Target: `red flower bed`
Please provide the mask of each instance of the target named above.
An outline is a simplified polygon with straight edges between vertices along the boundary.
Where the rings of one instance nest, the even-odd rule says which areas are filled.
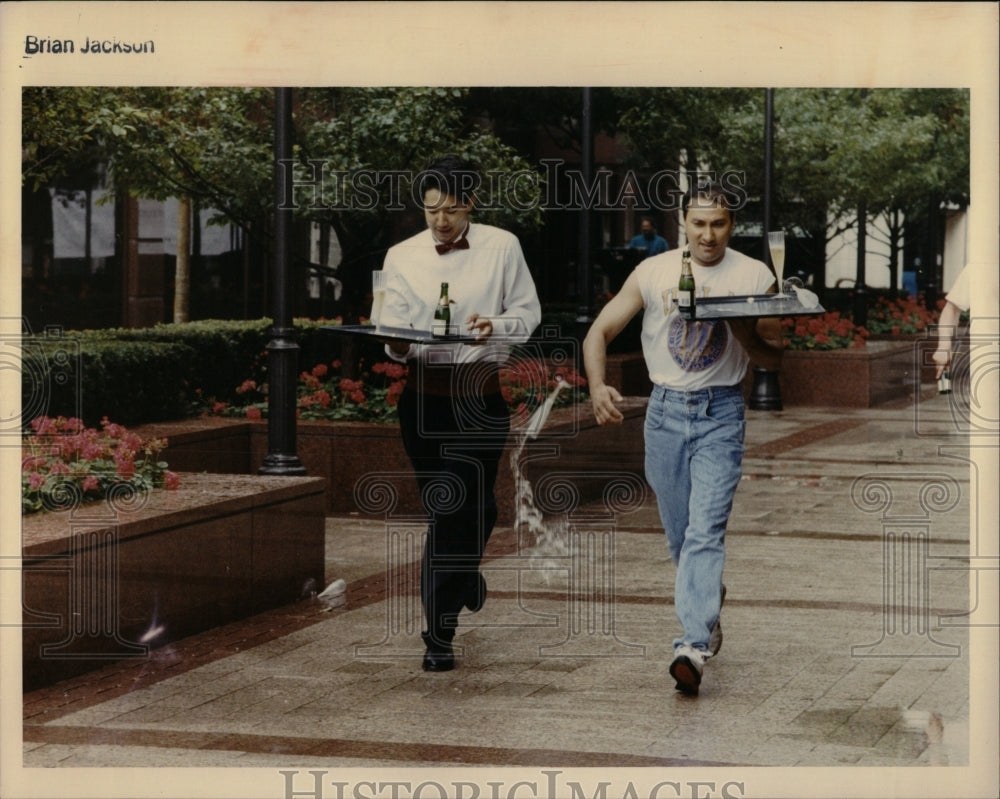
[[[167,464],[157,458],[168,442],[158,439],[144,440],[129,430],[104,418],[100,430],[86,427],[81,419],[60,417],[54,418],[42,416],[31,421],[33,433],[24,437],[22,445],[22,513],[69,509],[82,502],[102,499],[112,494],[140,493],[155,488],[176,489],[179,485],[179,476],[167,470]]]
[[[869,334],[865,328],[857,326],[848,318],[835,311],[820,316],[787,318],[782,319],[781,323],[785,347],[791,350],[828,350],[863,347]]]
[[[880,297],[869,311],[867,325],[869,333],[897,335],[922,333],[937,322],[940,310],[944,304],[944,300],[939,300],[937,309],[931,310],[926,307],[923,296],[914,297],[911,295],[904,298],[892,299]]]
[[[341,362],[336,360],[329,364],[320,363],[299,375],[296,392],[298,419],[307,420],[390,422],[397,419],[396,406],[406,383],[409,368],[395,361],[377,362],[354,379],[340,376]],[[536,358],[519,358],[515,356],[500,371],[501,391],[513,414],[520,415],[529,413],[546,399],[561,381],[564,387],[557,397],[556,406],[573,404],[585,396],[586,380],[571,366],[549,364]],[[204,402],[199,409],[202,416],[224,416],[258,420],[266,417],[268,406],[268,385],[248,378],[235,391],[247,401],[242,403]]]

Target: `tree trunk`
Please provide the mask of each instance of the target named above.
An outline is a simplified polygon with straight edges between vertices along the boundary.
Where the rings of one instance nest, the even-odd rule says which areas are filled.
[[[898,288],[898,265],[900,222],[898,209],[892,209],[887,215],[888,222],[889,254],[888,262],[889,280],[889,284],[890,292]]]
[[[176,266],[174,296],[173,323],[183,323],[189,321],[190,281],[191,221],[191,198],[185,195],[178,199],[178,217]]]

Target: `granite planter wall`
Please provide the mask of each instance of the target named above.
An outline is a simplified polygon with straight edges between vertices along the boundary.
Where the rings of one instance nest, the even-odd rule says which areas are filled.
[[[933,361],[932,356],[937,347],[937,330],[936,326],[922,333],[908,334],[872,334],[868,340],[869,346],[876,342],[890,342],[909,345],[914,369],[919,369],[921,383],[931,383],[936,382],[936,366]],[[956,352],[957,359],[962,352],[968,353],[968,331],[960,331],[952,345]]]
[[[877,341],[860,348],[819,351],[804,351],[788,350],[783,355],[779,378],[782,401],[787,406],[871,407],[912,396],[920,389],[921,369],[914,342]]]
[[[785,350],[778,379],[784,406],[871,407],[912,396],[922,383],[934,383],[935,368],[931,356],[936,346],[936,340],[925,336],[869,341],[864,348],[816,351]],[[626,395],[647,396],[651,387],[642,354],[635,352],[608,357],[606,380]],[[749,397],[753,387],[753,372],[749,369],[743,385],[745,397]]]
[[[541,435],[520,447],[517,432],[512,434],[499,468],[496,490],[502,525],[516,521],[518,480],[522,475],[532,482],[555,473],[571,475],[583,501],[602,497],[604,475],[619,472],[642,476],[642,426],[647,397],[626,400],[625,421],[621,426],[599,428],[594,421],[589,402],[553,410]],[[328,514],[363,512],[373,504],[367,498],[372,491],[389,490],[395,514],[422,514],[415,477],[402,444],[397,424],[304,421],[297,425],[296,450],[308,474],[325,480],[324,510]],[[167,438],[169,443],[163,455],[173,469],[254,473],[268,452],[268,423],[217,419],[200,419],[139,427],[136,432],[145,437]],[[516,464],[510,462],[515,450],[519,452]]]
[[[649,397],[653,387],[649,377],[647,365],[641,351],[610,354],[606,357],[605,382],[614,387],[624,396]]]
[[[23,680],[26,691],[118,660],[147,657],[150,648],[299,599],[307,585],[323,586],[325,555],[324,481],[313,477],[278,477],[181,473],[181,488],[173,491],[156,490],[144,497],[86,504],[70,510],[24,516],[22,523],[23,583]]]
[[[553,473],[569,474],[582,502],[602,497],[604,475],[618,470],[642,475],[642,424],[646,398],[627,402],[626,420],[621,427],[601,428],[594,422],[589,403],[553,410],[541,435],[522,445],[515,426],[500,463],[496,486],[500,525],[516,521],[518,482],[523,477],[534,483],[544,476],[551,482]],[[383,505],[371,501],[372,492],[389,490],[393,496],[393,514],[420,515],[423,511],[415,478],[401,441],[398,425],[351,422],[299,422],[297,437],[297,452],[308,473],[327,479],[326,509],[329,514],[355,512],[366,513],[368,508]],[[263,422],[250,425],[250,457],[253,464],[262,462],[267,453],[267,426]]]

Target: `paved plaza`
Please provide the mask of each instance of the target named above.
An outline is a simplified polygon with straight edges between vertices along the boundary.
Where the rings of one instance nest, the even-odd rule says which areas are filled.
[[[639,484],[606,499],[546,514],[543,526],[514,525],[496,530],[483,567],[490,593],[483,611],[461,615],[454,672],[421,671],[420,611],[414,583],[419,553],[419,523],[348,515],[328,518],[326,578],[347,583],[341,604],[312,598],[156,649],[147,660],[119,664],[24,695],[23,764],[43,781],[65,769],[117,767],[261,768],[232,776],[219,796],[391,796],[388,786],[337,775],[402,771],[411,782],[393,789],[399,797],[411,796],[423,776],[423,796],[850,796],[988,795],[996,777],[996,615],[981,599],[996,594],[995,522],[981,517],[969,462],[970,420],[956,398],[936,395],[927,385],[920,400],[871,409],[790,408],[780,412],[749,411],[744,474],[728,529],[723,649],[707,665],[699,697],[677,694],[668,673],[672,640],[678,628],[672,605],[673,573],[653,497]],[[815,773],[799,788],[784,784]]]

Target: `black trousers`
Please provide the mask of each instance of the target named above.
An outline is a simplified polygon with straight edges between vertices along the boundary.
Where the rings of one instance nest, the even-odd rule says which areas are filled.
[[[499,463],[510,428],[509,413],[506,403],[498,392],[479,396],[439,396],[406,389],[400,397],[398,408],[403,444],[416,473],[422,503],[429,520],[421,571],[421,598],[427,626],[424,636],[426,642],[449,643],[454,636],[458,615],[468,599],[478,590],[479,565],[498,516],[494,489]]]

